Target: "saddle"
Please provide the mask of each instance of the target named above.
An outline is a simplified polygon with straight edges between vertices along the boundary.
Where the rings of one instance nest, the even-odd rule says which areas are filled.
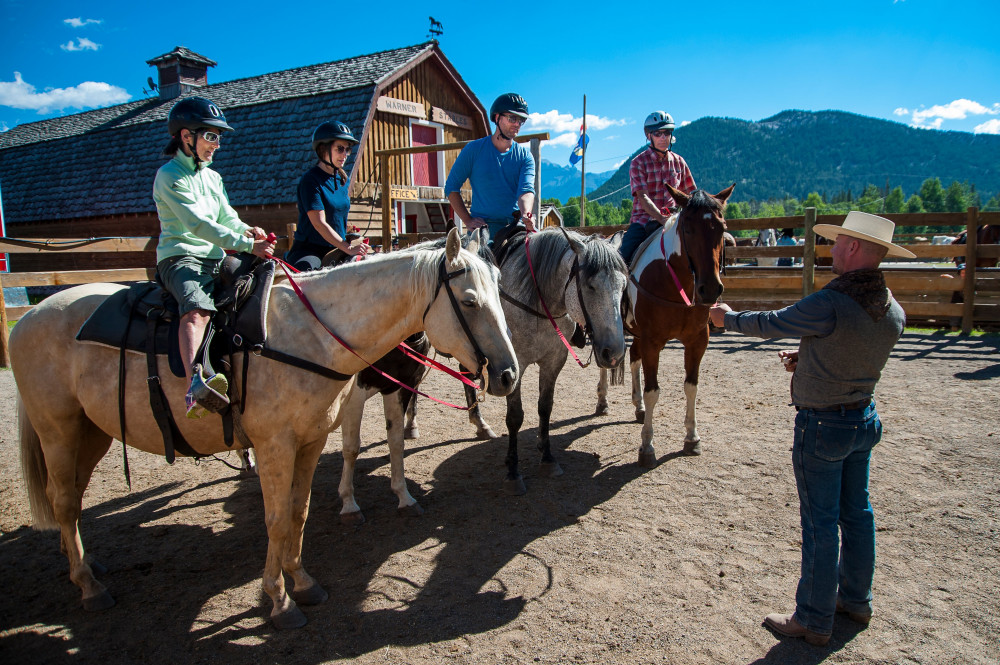
[[[166,356],[170,370],[175,376],[184,377],[185,373],[178,346],[179,312],[177,302],[158,282],[138,282],[107,298],[84,323],[76,337],[77,341],[106,345],[120,350],[119,381],[119,404],[122,439],[125,435],[124,391],[125,383],[125,352],[130,351],[145,353],[147,360],[147,381],[153,413],[164,439],[166,458],[172,464],[175,451],[194,457],[201,456],[187,443],[174,421],[160,384],[158,364],[160,356]],[[231,387],[233,355],[244,352],[241,398],[245,395],[249,352],[263,347],[267,335],[266,326],[267,304],[275,270],[274,261],[263,261],[249,254],[228,255],[223,261],[216,282],[216,312],[213,316],[196,357],[196,363],[202,365],[210,376],[215,373],[214,366],[221,367]],[[233,421],[230,396],[216,393],[205,407],[222,415],[226,445],[233,444]],[[245,398],[240,405],[240,413],[245,407]]]

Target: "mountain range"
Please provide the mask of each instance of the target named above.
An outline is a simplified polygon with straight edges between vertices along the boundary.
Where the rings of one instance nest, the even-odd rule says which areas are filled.
[[[564,203],[570,198],[580,196],[581,173],[577,168],[569,166],[562,166],[543,159],[541,171],[541,195],[543,199],[552,198],[557,198]],[[615,169],[600,173],[587,173],[586,185],[588,194],[598,187],[615,174]]]
[[[714,193],[736,182],[732,201],[780,199],[791,197],[802,199],[813,191],[831,197],[849,191],[857,198],[868,184],[902,188],[906,197],[918,191],[925,179],[938,177],[946,188],[952,181],[971,183],[985,200],[1000,191],[1000,135],[918,129],[896,122],[839,111],[814,112],[790,110],[760,121],[707,117],[677,128],[674,150],[686,159],[698,186]],[[613,204],[632,195],[628,188],[628,172],[633,154],[614,174],[587,196],[594,198],[615,192],[600,202]]]

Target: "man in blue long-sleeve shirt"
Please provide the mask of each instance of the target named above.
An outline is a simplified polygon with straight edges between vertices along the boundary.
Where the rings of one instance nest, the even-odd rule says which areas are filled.
[[[835,611],[844,612],[854,621],[867,625],[871,617],[875,551],[875,524],[868,489],[871,450],[881,438],[882,428],[872,396],[891,351],[904,330],[905,313],[889,292],[879,265],[885,255],[913,257],[912,253],[891,243],[894,225],[890,220],[860,212],[850,212],[842,226],[817,224],[816,233],[836,241],[832,247],[833,271],[838,276],[823,289],[782,310],[766,312],[735,312],[722,303],[709,310],[713,325],[761,338],[801,337],[798,352],[781,352],[787,370],[793,372],[790,397],[797,410],[793,446],[793,466],[799,498],[802,533],[802,561],[794,614],[769,614],[763,623],[781,635],[804,638],[810,644],[821,646],[830,641]]]
[[[501,229],[520,218],[529,232],[535,231],[531,212],[535,201],[534,185],[535,162],[528,149],[514,140],[528,116],[528,106],[521,96],[513,93],[506,93],[495,100],[490,110],[490,119],[497,125],[493,135],[469,142],[461,151],[450,171],[445,186],[445,192],[456,215],[465,226],[466,232],[488,225],[491,238],[495,238]],[[461,196],[460,189],[467,180],[471,183],[473,193],[470,212]]]

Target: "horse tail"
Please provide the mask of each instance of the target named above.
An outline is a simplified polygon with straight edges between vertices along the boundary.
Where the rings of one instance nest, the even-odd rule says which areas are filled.
[[[48,474],[39,436],[30,421],[20,395],[17,398],[21,466],[22,476],[26,485],[34,527],[40,530],[59,529],[52,506],[46,494]]]

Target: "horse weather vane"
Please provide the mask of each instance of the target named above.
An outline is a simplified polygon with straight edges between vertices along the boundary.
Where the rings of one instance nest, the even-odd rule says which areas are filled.
[[[429,30],[428,37],[432,37],[436,38],[443,34],[443,24],[432,17],[429,17],[430,25]]]

